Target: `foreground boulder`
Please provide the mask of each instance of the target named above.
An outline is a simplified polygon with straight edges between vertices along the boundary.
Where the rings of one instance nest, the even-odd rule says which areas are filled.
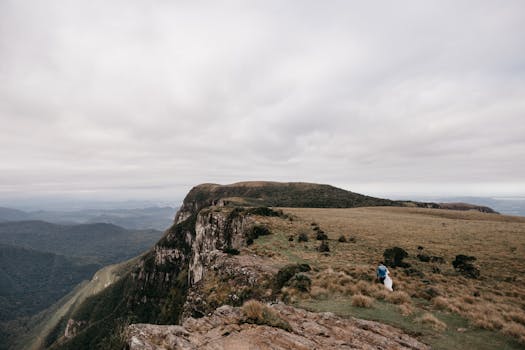
[[[356,319],[343,319],[331,313],[314,313],[282,304],[269,306],[291,327],[291,331],[269,325],[248,323],[242,309],[225,305],[219,308],[210,316],[197,319],[189,318],[184,321],[182,326],[168,326],[145,324],[133,324],[128,327],[127,340],[131,350],[157,350],[164,349],[191,350],[195,349],[234,350],[299,349],[304,350],[319,349],[430,349],[429,347],[396,328],[375,322]]]

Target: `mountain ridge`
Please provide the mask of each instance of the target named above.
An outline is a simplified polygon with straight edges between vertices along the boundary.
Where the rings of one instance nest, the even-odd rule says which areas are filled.
[[[227,278],[220,273],[226,273],[238,283],[237,287],[241,292],[232,294],[235,298],[226,302],[236,306],[250,298],[269,300],[265,291],[270,285],[259,281],[271,281],[269,271],[259,270],[260,264],[252,264],[250,268],[243,268],[229,262],[241,259],[226,253],[238,251],[248,245],[258,221],[246,206],[285,206],[290,203],[298,205],[295,201],[299,198],[300,204],[311,208],[320,205],[325,208],[353,207],[370,205],[432,208],[435,203],[426,203],[394,201],[357,194],[330,186],[305,183],[246,182],[230,185],[204,184],[196,186],[189,191],[175,217],[174,223],[152,249],[145,253],[129,273],[100,293],[90,298],[75,312],[71,314],[69,323],[77,325],[73,331],[69,330],[66,337],[60,336],[50,340],[52,349],[85,349],[96,348],[102,344],[108,348],[122,346],[122,339],[115,339],[110,335],[129,323],[175,324],[189,317],[200,317],[227,301],[221,298],[218,304],[202,304],[207,292],[201,289],[209,277]]]

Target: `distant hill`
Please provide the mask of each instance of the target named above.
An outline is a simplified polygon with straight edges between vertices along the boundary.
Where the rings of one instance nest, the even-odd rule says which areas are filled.
[[[0,243],[19,246],[40,251],[69,256],[78,257],[90,262],[105,265],[127,260],[138,255],[151,247],[162,235],[161,231],[151,230],[127,230],[116,225],[103,223],[75,225],[61,225],[40,221],[22,221],[18,222],[8,222],[0,223]]]
[[[184,201],[183,206],[188,210],[188,204],[200,208],[215,204],[220,200],[225,204],[256,206],[285,207],[296,208],[345,208],[379,206],[402,206],[440,209],[461,210],[476,210],[488,213],[497,213],[490,208],[485,206],[472,205],[467,203],[443,203],[408,201],[392,200],[368,196],[338,188],[330,185],[298,182],[291,182],[287,183],[258,181],[260,182],[241,182],[228,185],[208,184],[201,184],[191,189]]]
[[[4,244],[0,244],[0,322],[23,316],[28,316],[45,309],[51,305],[74,288],[77,284],[86,279],[90,279],[101,266],[94,264],[84,264],[79,259],[67,258],[63,256]]]
[[[210,205],[220,199],[229,200],[234,203],[258,206],[328,208],[340,208],[370,206],[385,206],[400,205],[401,202],[367,196],[342,189],[330,185],[296,182],[285,183],[273,182],[241,182],[230,185],[204,184],[192,188],[184,201],[196,203],[200,207]]]
[[[20,221],[37,220],[60,224],[108,223],[120,226],[129,229],[149,229],[164,230],[172,224],[173,220],[173,216],[177,209],[172,207],[156,207],[125,209],[89,209],[69,211],[53,211],[43,210],[28,212],[15,209],[0,207],[0,222],[11,221]]]
[[[10,208],[0,207],[0,222],[3,221],[16,221],[27,220],[30,218],[30,214],[20,210]]]

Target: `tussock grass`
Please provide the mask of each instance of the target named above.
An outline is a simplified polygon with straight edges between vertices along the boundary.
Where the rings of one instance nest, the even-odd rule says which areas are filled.
[[[411,302],[411,298],[406,292],[402,291],[395,291],[386,296],[386,301],[387,301],[394,304],[402,304],[409,303]]]
[[[430,313],[425,313],[418,319],[421,323],[426,324],[431,326],[434,330],[442,332],[442,331],[446,330],[447,326],[446,324],[438,319],[433,315]]]
[[[373,298],[361,294],[357,294],[353,296],[352,297],[351,302],[352,306],[368,308],[372,307],[374,300]]]
[[[245,319],[246,323],[252,323],[260,325],[266,325],[283,329],[287,331],[291,331],[291,327],[289,323],[281,318],[277,312],[266,305],[256,300],[249,300],[243,304],[242,309]]]
[[[400,304],[398,307],[398,308],[400,312],[403,316],[409,316],[413,314],[414,312],[414,308],[409,304]]]
[[[521,343],[525,344],[525,327],[521,324],[514,322],[510,322],[505,324],[501,331],[502,331],[503,334],[511,336],[517,338]]]

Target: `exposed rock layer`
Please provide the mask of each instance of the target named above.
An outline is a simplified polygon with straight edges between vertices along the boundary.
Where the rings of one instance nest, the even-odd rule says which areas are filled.
[[[217,309],[211,316],[198,319],[190,318],[186,319],[182,326],[164,326],[145,324],[134,324],[128,327],[128,341],[131,350],[155,350],[166,349],[189,350],[201,349],[226,350],[274,350],[295,349],[300,350],[327,349],[429,349],[429,347],[397,329],[393,327],[375,322],[356,319],[345,319],[338,317],[331,313],[314,313],[281,304],[270,306],[279,313],[280,317],[291,325],[293,331],[289,332],[282,329],[268,326],[245,323],[241,309],[228,306],[223,306]]]

